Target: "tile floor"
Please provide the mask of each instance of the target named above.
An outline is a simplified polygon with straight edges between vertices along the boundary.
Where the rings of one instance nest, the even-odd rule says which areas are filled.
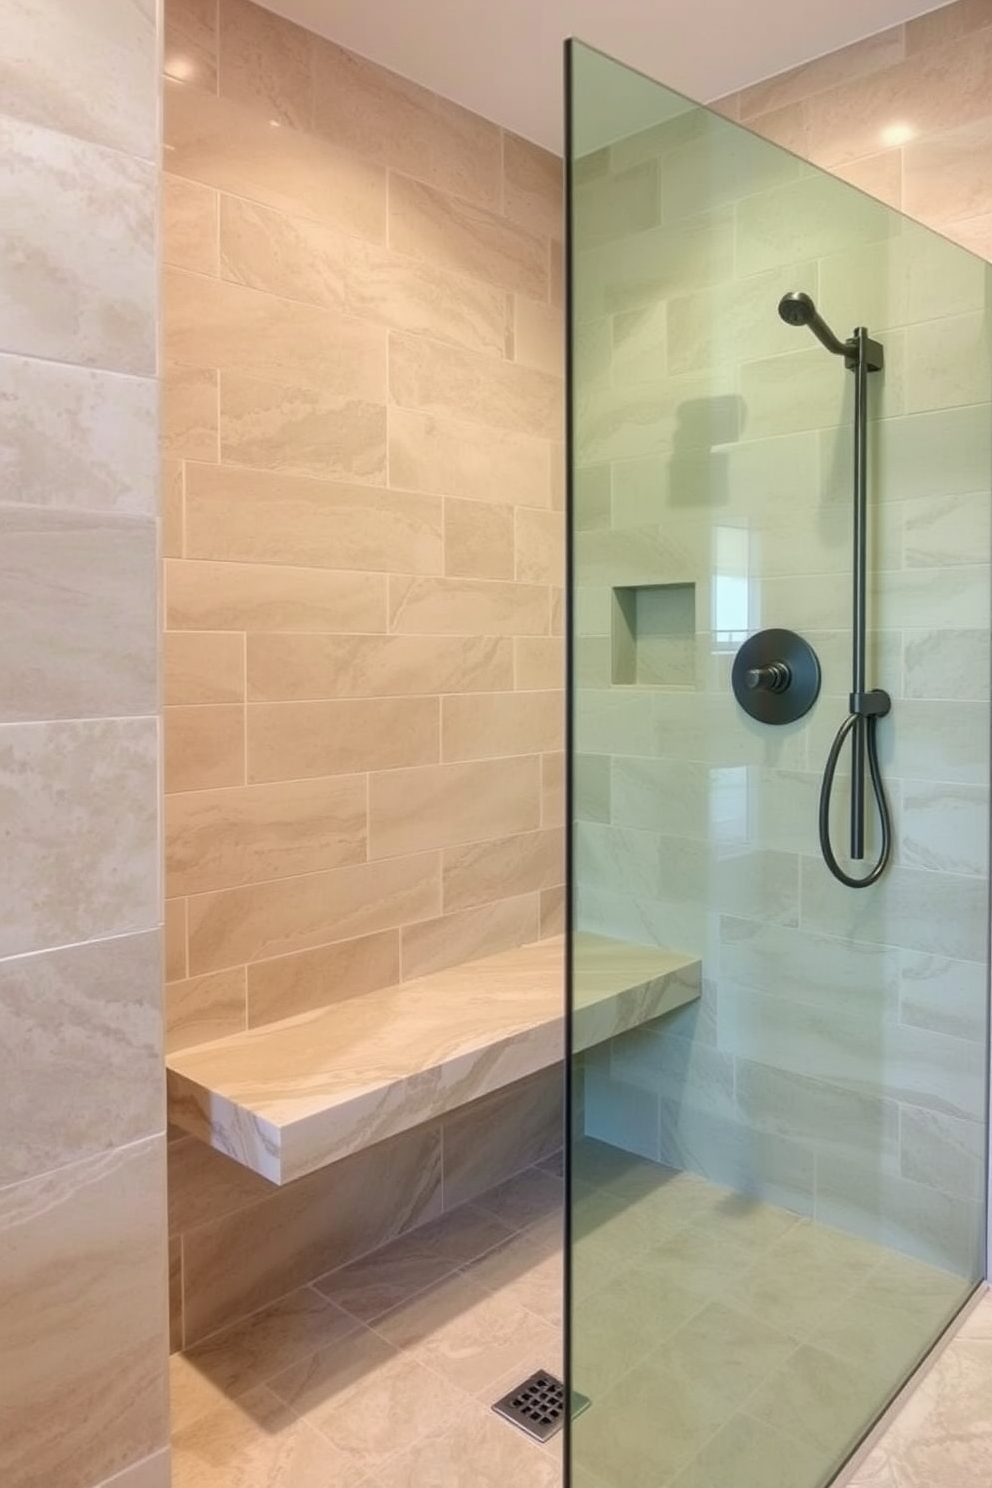
[[[561,1371],[562,1282],[561,1263],[562,1179],[552,1166],[533,1169],[474,1202],[289,1296],[172,1360],[173,1488],[560,1488],[561,1439],[542,1448],[491,1412],[491,1403],[538,1367]]]
[[[593,1408],[575,1422],[575,1488],[822,1488],[869,1421],[966,1295],[962,1281],[767,1205],[748,1201],[696,1179],[589,1142],[576,1158],[576,1386],[593,1397]],[[561,1369],[561,1165],[550,1162],[273,1305],[173,1360],[174,1488],[561,1488],[561,1439],[541,1448],[491,1413],[491,1402],[536,1368]],[[992,1479],[992,1423],[983,1421],[976,1383],[984,1366],[986,1400],[992,1399],[992,1303],[952,1343],[850,1488],[985,1488]],[[931,1476],[948,1432],[955,1436],[955,1476]],[[969,1480],[964,1469],[984,1454],[985,1474]]]

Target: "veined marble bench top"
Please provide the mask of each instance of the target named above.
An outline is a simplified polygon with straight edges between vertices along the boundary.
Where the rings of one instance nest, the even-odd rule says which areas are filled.
[[[564,1051],[564,940],[559,936],[461,965],[406,983],[338,1001],[318,1010],[169,1055],[168,1060],[169,1116],[175,1124],[276,1183],[287,1182],[557,1063]],[[575,947],[573,1049],[583,1050],[678,1007],[700,996],[700,961],[683,955],[579,933]]]

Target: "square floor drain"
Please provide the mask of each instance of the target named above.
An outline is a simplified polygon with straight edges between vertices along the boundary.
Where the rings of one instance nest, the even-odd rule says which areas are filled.
[[[563,1426],[565,1392],[563,1383],[549,1372],[543,1371],[534,1374],[494,1404],[493,1410],[539,1442],[547,1442]],[[591,1402],[585,1397],[573,1392],[573,1415],[580,1414]]]

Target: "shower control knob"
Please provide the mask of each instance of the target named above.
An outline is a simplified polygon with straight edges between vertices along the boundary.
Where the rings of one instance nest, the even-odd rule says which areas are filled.
[[[744,679],[746,687],[751,690],[760,689],[775,693],[784,692],[790,685],[792,678],[791,671],[787,663],[778,661],[762,667],[748,669]]]
[[[770,629],[750,636],[739,649],[732,668],[732,685],[735,696],[743,711],[761,723],[779,725],[794,722],[808,712],[816,700],[820,687],[820,666],[814,651],[804,639],[795,633],[784,629]]]

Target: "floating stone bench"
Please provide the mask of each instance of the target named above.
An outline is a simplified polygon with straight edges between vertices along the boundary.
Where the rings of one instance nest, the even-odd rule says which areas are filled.
[[[174,1124],[278,1185],[286,1183],[559,1062],[564,1052],[564,941],[559,937],[520,947],[401,984],[337,1001],[318,1010],[175,1053],[168,1057],[169,1116]],[[686,1004],[701,995],[700,961],[681,955],[586,934],[577,937],[572,1047],[576,1053]]]

